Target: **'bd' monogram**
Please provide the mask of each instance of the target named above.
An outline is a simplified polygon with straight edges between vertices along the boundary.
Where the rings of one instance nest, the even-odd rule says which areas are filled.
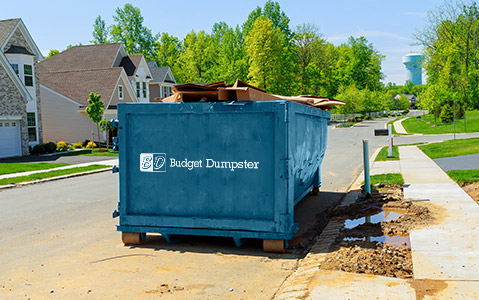
[[[166,172],[166,154],[164,153],[141,153],[140,156],[140,171],[145,172]]]

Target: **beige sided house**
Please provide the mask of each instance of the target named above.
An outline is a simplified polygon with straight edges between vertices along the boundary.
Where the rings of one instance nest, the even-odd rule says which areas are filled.
[[[42,125],[39,86],[37,67],[38,61],[43,60],[43,56],[31,36],[22,20],[16,19],[0,20],[0,157],[28,155],[30,147],[42,142]]]
[[[150,98],[150,102],[155,102],[155,98],[160,98],[160,99],[168,97],[172,95],[172,86],[177,84],[174,76],[170,67],[166,66],[158,67],[157,63],[153,61],[149,61],[148,66],[152,74],[152,78],[149,82]]]
[[[128,55],[121,43],[95,45],[75,46],[44,61],[39,65],[40,83],[40,90],[44,131],[44,139],[55,142],[61,140],[71,143],[91,139],[91,133],[93,129],[95,141],[105,141],[106,137],[105,132],[98,137],[96,126],[84,111],[87,106],[89,94],[93,92],[101,95],[101,99],[105,104],[104,119],[108,120],[117,117],[117,104],[125,102],[149,102],[148,80],[152,78],[143,55]]]

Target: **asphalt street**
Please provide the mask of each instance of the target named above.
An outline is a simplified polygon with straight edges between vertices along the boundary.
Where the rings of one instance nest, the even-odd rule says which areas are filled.
[[[386,137],[374,137],[374,128],[383,128],[388,119],[362,122],[352,128],[336,129],[330,126],[327,150],[322,169],[323,186],[319,196],[307,196],[295,209],[295,218],[301,226],[294,241],[295,247],[284,254],[268,254],[263,252],[260,240],[250,240],[242,248],[236,248],[230,238],[188,237],[178,244],[170,245],[159,235],[148,235],[146,245],[135,247],[124,246],[115,227],[119,219],[112,219],[112,212],[117,207],[118,191],[118,174],[103,173],[32,185],[0,191],[0,264],[2,268],[0,275],[0,299],[76,299],[86,297],[97,299],[156,299],[160,297],[167,299],[271,299],[281,284],[294,268],[298,259],[302,257],[305,246],[324,224],[328,213],[339,201],[362,168],[362,139],[369,139],[371,155],[377,147],[386,145]]]

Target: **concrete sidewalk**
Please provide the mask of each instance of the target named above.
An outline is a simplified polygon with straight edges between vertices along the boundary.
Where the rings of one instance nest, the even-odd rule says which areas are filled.
[[[398,120],[394,122],[393,123],[394,128],[398,134],[407,134],[407,132],[403,126],[402,123],[406,118],[404,118],[399,120]]]
[[[52,171],[69,169],[79,167],[83,167],[93,165],[104,165],[109,166],[118,165],[118,159],[109,159],[111,160],[107,160],[92,162],[76,164],[55,168],[38,170],[25,172],[15,173],[0,175],[0,179],[13,178],[13,177],[26,176],[33,174],[47,172]]]
[[[286,280],[273,299],[398,299],[477,299],[479,295],[479,225],[479,206],[428,157],[415,146],[399,147],[400,161],[376,162],[371,163],[371,174],[392,173],[402,173],[405,180],[404,193],[405,199],[415,199],[432,206],[436,214],[440,212],[431,225],[410,232],[414,279],[408,280],[380,276],[321,270],[320,266],[328,252],[329,245],[339,232],[343,224],[333,218],[322,233],[315,241],[309,252],[303,260],[299,262],[297,270]],[[353,186],[359,186],[363,178],[358,178]]]

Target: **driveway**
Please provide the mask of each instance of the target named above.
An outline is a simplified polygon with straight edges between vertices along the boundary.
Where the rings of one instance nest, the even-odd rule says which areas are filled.
[[[466,155],[462,156],[450,157],[434,159],[434,162],[440,166],[445,172],[452,170],[462,170],[479,169],[479,154],[474,154],[470,155]]]

